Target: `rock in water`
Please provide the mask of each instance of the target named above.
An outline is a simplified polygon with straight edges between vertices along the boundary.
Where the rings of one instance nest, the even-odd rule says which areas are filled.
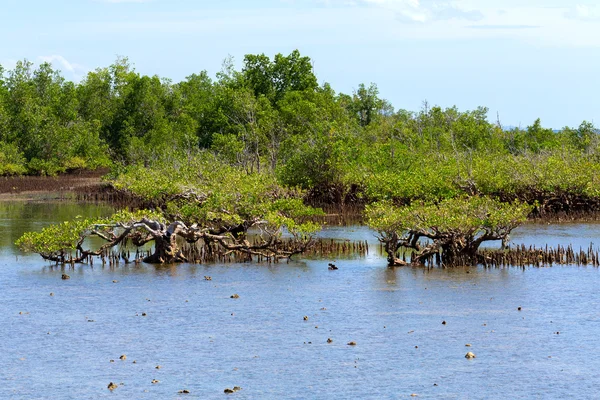
[[[113,390],[117,388],[119,386],[112,382],[110,382],[107,387],[108,389],[112,391]]]
[[[465,356],[465,358],[470,359],[476,358],[476,355],[474,353],[470,352],[468,352]]]

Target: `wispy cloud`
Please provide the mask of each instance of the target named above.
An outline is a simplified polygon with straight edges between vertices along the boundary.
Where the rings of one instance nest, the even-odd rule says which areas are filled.
[[[600,6],[595,5],[591,5],[577,4],[569,9],[565,14],[566,17],[572,19],[588,21],[600,21]]]
[[[98,2],[109,3],[147,3],[153,0],[94,0]]]
[[[468,28],[474,29],[493,30],[497,29],[498,30],[510,30],[517,29],[515,30],[526,29],[536,29],[541,27],[537,25],[502,25],[486,24],[482,24],[480,25],[469,25]]]
[[[479,11],[475,9],[468,9],[461,7],[450,1],[420,0],[357,0],[362,4],[383,8],[396,13],[398,20],[405,22],[420,23],[425,23],[433,21],[452,20],[462,20],[477,21],[483,19],[483,14]]]
[[[61,69],[70,73],[73,77],[73,78],[78,80],[82,78],[90,69],[80,64],[73,63],[69,61],[61,55],[51,55],[49,56],[39,56],[38,59],[42,62],[47,62],[59,67]]]

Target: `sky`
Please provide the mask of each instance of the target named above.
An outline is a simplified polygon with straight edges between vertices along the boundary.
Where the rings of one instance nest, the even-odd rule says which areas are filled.
[[[112,64],[120,56],[127,57],[138,72],[182,81],[186,76],[205,70],[214,77],[227,57],[232,56],[237,68],[241,70],[244,54],[287,55],[295,49],[312,59],[319,83],[329,82],[336,91],[351,94],[361,83],[378,85],[380,96],[391,102],[396,109],[419,110],[424,103],[467,110],[482,106],[489,107],[489,119],[507,125],[526,127],[540,117],[544,126],[556,129],[566,126],[577,127],[584,119],[600,126],[600,0],[572,0],[243,0],[2,0],[0,11],[0,64],[7,69],[13,68],[17,60],[27,59],[35,63],[50,61],[67,79],[80,81],[89,71]]]

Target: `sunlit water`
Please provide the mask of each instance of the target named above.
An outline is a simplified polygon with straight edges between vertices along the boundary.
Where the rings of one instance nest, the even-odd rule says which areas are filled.
[[[31,399],[79,399],[124,398],[131,399],[224,398],[223,389],[239,386],[243,389],[229,396],[239,399],[341,399],[352,398],[363,399],[432,398],[458,399],[575,398],[597,398],[600,385],[600,307],[600,270],[590,267],[455,269],[386,268],[385,260],[373,251],[365,258],[347,260],[301,260],[273,265],[255,264],[102,267],[85,265],[65,270],[48,265],[36,255],[21,255],[11,244],[24,230],[37,229],[50,222],[64,220],[70,215],[105,215],[110,209],[62,204],[0,203],[0,302],[2,309],[0,316],[0,398]],[[556,243],[586,246],[600,235],[599,225],[529,226],[513,233],[513,241],[535,244]],[[374,234],[364,227],[330,228],[322,235],[329,237],[368,240],[375,246]],[[329,271],[326,264],[335,261],[340,270]],[[109,382],[120,384],[112,393],[106,388]],[[476,354],[475,360],[464,359],[468,350]],[[65,272],[72,276],[68,281],[60,278]],[[185,388],[190,394],[177,394]]]

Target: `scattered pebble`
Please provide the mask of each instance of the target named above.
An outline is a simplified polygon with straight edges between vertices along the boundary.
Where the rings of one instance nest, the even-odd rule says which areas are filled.
[[[65,280],[70,279],[70,276],[67,274],[62,274],[61,279]]]
[[[239,391],[242,389],[242,388],[238,386],[234,386],[233,389],[234,392]]]
[[[50,296],[54,296],[54,293],[52,292],[51,291]]]
[[[327,343],[331,343],[334,341],[330,338],[328,338],[327,341]]]
[[[157,369],[161,369],[161,367],[162,366],[158,365],[154,368]]]
[[[153,379],[151,383],[154,384],[158,383],[161,381],[154,379]]]
[[[239,297],[239,295],[238,294],[234,294],[229,297],[233,299],[238,299]]]
[[[465,356],[465,358],[469,359],[476,358],[476,355],[474,353],[470,352],[468,352]]]
[[[212,277],[210,276],[204,276],[204,279],[207,281],[212,281]]]
[[[118,280],[114,280],[111,282],[115,283],[118,283]]]
[[[140,315],[144,316],[147,316],[147,314],[145,312]]]
[[[181,394],[189,394],[190,392],[189,390],[183,389],[184,390],[179,390],[178,393]]]
[[[117,388],[119,386],[112,382],[110,382],[107,387],[108,389],[112,391],[113,390]]]
[[[413,393],[412,395],[411,393],[411,397],[418,397],[418,394]]]
[[[224,393],[229,394],[234,393],[234,390],[230,389],[231,388],[226,388],[225,390],[224,388]]]
[[[307,316],[305,316],[303,317],[304,321],[308,321],[309,317]]]
[[[446,325],[447,324],[445,320],[443,322],[442,320],[442,325]]]
[[[357,343],[353,341],[351,341],[346,344],[350,346],[355,346]]]
[[[517,310],[520,311],[522,310],[522,307],[518,307]]]
[[[467,347],[471,347],[472,345],[468,343],[464,346]]]
[[[119,357],[121,360],[126,360],[127,358],[128,357],[124,354]]]

